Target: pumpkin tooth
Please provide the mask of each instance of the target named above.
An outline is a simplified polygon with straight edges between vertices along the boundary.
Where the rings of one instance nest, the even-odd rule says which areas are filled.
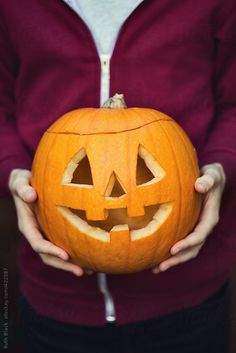
[[[123,231],[128,231],[129,229],[129,228],[128,224],[125,224],[121,225],[117,225],[113,226],[113,227],[110,232],[122,231],[125,230]]]
[[[173,207],[173,203],[171,202],[169,203],[165,203],[161,205],[160,206],[158,210],[153,217],[152,221],[148,223],[146,227],[136,230],[131,230],[130,235],[132,240],[136,240],[142,238],[152,235],[155,232],[163,225],[165,221],[168,217],[171,212]]]

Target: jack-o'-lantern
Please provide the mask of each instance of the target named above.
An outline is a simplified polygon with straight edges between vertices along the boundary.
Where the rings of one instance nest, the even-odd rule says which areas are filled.
[[[33,164],[32,183],[38,194],[36,213],[41,227],[50,241],[66,250],[71,257],[71,261],[85,268],[108,273],[130,273],[153,267],[168,257],[171,246],[190,232],[195,224],[200,211],[200,198],[194,189],[194,184],[198,174],[198,165],[195,151],[189,139],[177,123],[168,116],[154,109],[130,108],[116,104],[123,101],[121,95],[116,95],[108,101],[104,107],[99,109],[91,108],[77,109],[66,114],[55,122],[45,133],[38,147]]]

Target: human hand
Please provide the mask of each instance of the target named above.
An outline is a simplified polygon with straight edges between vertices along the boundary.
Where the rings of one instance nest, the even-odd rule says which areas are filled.
[[[25,237],[35,252],[38,253],[44,263],[55,268],[56,268],[71,272],[78,276],[82,276],[84,272],[82,268],[68,261],[69,260],[69,256],[64,250],[45,239],[40,232],[38,223],[34,214],[33,205],[37,199],[37,193],[30,185],[31,173],[29,170],[21,169],[14,169],[11,173],[9,179],[9,188],[12,194],[16,209],[18,221],[18,227],[20,231]]]
[[[170,250],[172,256],[155,267],[152,271],[155,274],[165,271],[171,267],[187,261],[196,257],[208,237],[219,220],[219,211],[226,178],[222,165],[219,163],[212,163],[204,166],[201,170],[202,176],[197,179],[195,183],[195,188],[197,192],[204,194],[203,207],[198,223],[189,235],[175,244]]]

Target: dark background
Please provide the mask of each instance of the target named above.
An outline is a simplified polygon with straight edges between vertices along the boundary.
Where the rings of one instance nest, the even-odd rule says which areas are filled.
[[[1,282],[0,287],[0,340],[1,338],[0,347],[0,352],[17,353],[24,353],[21,347],[21,339],[17,322],[17,318],[18,312],[17,307],[18,293],[18,274],[16,262],[16,250],[18,238],[17,225],[15,210],[12,201],[2,199],[0,202],[0,265],[1,273],[0,278]],[[230,343],[231,348],[229,353],[236,353],[236,265],[231,274],[232,296],[232,319]],[[5,304],[8,299],[8,320],[4,316],[4,288],[7,289],[8,296],[6,299],[6,292],[5,295]],[[7,339],[5,341],[7,345],[8,341],[8,348],[3,346],[3,334],[8,335]],[[7,322],[8,328],[6,325]],[[225,353],[229,352],[221,352]]]

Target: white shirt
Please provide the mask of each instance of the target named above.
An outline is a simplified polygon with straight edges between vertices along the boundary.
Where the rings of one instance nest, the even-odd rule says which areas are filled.
[[[100,106],[110,97],[110,61],[117,38],[122,25],[129,16],[134,10],[143,0],[98,0],[100,1],[92,0],[63,0],[82,18],[90,31],[95,43],[100,59],[101,67],[100,90]]]
[[[121,27],[124,22],[133,11],[143,0],[98,0],[100,1],[92,0],[64,0],[83,20],[87,25],[94,39],[99,54],[113,55],[112,54],[117,37]]]

